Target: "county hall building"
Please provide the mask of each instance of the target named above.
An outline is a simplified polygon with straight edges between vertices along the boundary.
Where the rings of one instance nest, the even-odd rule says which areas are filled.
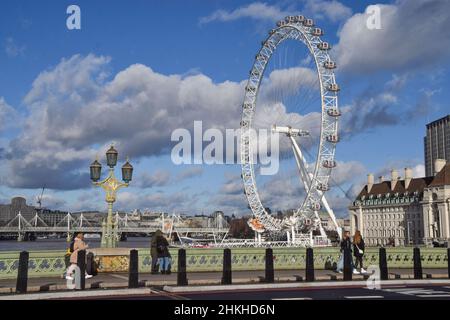
[[[446,243],[450,237],[450,221],[449,217],[450,199],[450,164],[443,159],[435,159],[433,174],[425,177],[413,177],[411,168],[405,168],[403,178],[401,178],[396,170],[391,170],[391,178],[384,180],[381,176],[379,181],[375,184],[373,174],[368,175],[367,183],[362,189],[350,207],[350,230],[353,235],[355,230],[360,230],[365,240],[366,244],[371,246],[395,244],[395,245],[422,244],[430,245],[434,242]]]

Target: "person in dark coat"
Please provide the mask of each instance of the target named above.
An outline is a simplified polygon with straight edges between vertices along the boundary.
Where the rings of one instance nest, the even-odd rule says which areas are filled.
[[[341,260],[338,264],[337,272],[342,273],[344,266],[344,252],[345,250],[349,250],[351,263],[350,261],[350,263],[354,274],[358,274],[360,272],[357,272],[354,266],[353,260],[351,256],[353,249],[352,251],[353,248],[349,231],[345,231],[341,242],[340,244]]]
[[[365,244],[363,239],[359,230],[356,230],[355,234],[353,238],[353,253],[355,257],[356,262],[355,263],[355,268],[361,267],[360,268],[360,272],[362,273],[366,273],[366,270],[364,270],[363,265],[363,259],[365,248]]]
[[[169,244],[166,238],[161,234],[162,235],[158,236],[156,240],[157,248],[158,259],[161,272],[161,274],[170,274],[170,266],[171,262],[170,260],[171,256],[169,250]]]
[[[157,244],[157,240],[159,236],[162,236],[162,234],[161,230],[157,230],[153,235],[151,239],[150,247],[151,259],[152,257],[151,272],[153,274],[157,274],[159,270],[158,263],[158,255]]]

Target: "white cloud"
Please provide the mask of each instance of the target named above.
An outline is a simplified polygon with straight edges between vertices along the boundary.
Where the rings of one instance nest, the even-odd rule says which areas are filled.
[[[450,10],[450,2],[439,0],[413,1],[399,0],[390,5],[377,4],[381,11],[381,29],[367,29],[366,22],[369,15],[362,13],[357,13],[346,21],[339,33],[340,40],[335,49],[339,68],[343,71],[357,73],[368,73],[386,70],[390,72],[398,70],[400,71],[411,70],[435,65],[442,60],[447,59],[450,53],[450,36],[444,30],[450,29],[450,20],[447,15]]]
[[[184,170],[177,175],[177,180],[179,181],[199,176],[203,174],[203,168],[199,166],[193,166]]]
[[[264,207],[269,208],[274,212],[282,210],[296,209],[300,207],[305,196],[304,188],[299,176],[297,167],[291,167],[270,177],[263,179],[257,175],[256,180],[257,188],[262,203]],[[363,164],[356,161],[338,161],[338,166],[332,171],[331,190],[326,193],[326,197],[336,214],[340,216],[347,216],[347,208],[361,187],[365,177],[366,170]],[[242,178],[238,175],[227,175],[219,193],[211,198],[208,204],[210,206],[222,208],[225,212],[243,215],[247,215],[251,213],[244,193]],[[290,164],[287,162],[283,162],[283,167]]]
[[[150,174],[148,172],[144,172],[139,175],[137,180],[136,182],[136,186],[143,188],[160,187],[168,185],[171,179],[171,175],[169,171],[163,170],[156,170],[154,173]]]
[[[10,37],[5,40],[4,47],[5,52],[8,57],[13,58],[17,57],[18,56],[23,56],[26,49],[26,45],[19,45],[16,41],[16,40]]]
[[[287,6],[269,5],[266,3],[258,2],[254,2],[248,5],[229,11],[221,9],[216,11],[209,15],[200,19],[200,24],[210,23],[214,21],[227,22],[245,18],[256,20],[273,22],[282,19],[287,16],[290,15],[306,14],[318,19],[327,19],[333,22],[340,21],[349,17],[352,13],[350,8],[335,0],[328,1],[326,0],[308,0],[304,1],[302,10],[297,10],[292,4]]]
[[[383,176],[384,180],[391,180],[391,170],[396,169],[401,179],[404,179],[404,168],[411,168],[414,178],[425,177],[425,166],[421,163],[417,163],[417,160],[392,160],[394,161],[389,161],[384,164],[381,168],[374,173],[376,179],[381,176]]]
[[[44,182],[49,188],[64,189],[72,189],[83,188],[89,186],[88,167],[97,154],[103,156],[111,141],[115,142],[121,160],[128,156],[133,160],[149,156],[158,156],[170,152],[171,146],[170,138],[172,131],[178,128],[186,128],[192,130],[194,121],[203,120],[203,129],[212,128],[224,129],[239,127],[239,122],[245,82],[225,81],[221,83],[215,83],[208,77],[202,74],[185,76],[160,74],[141,64],[132,65],[116,74],[112,79],[108,80],[110,58],[92,55],[84,56],[77,55],[63,60],[55,67],[41,73],[33,83],[32,88],[23,100],[29,110],[20,134],[10,142],[4,153],[11,155],[8,165],[9,169],[7,179],[9,186],[29,188],[40,187]],[[287,124],[296,124],[311,118],[293,113],[288,114],[284,108],[276,109],[277,116]],[[266,83],[269,88],[279,86],[278,82],[284,79],[270,74]]]
[[[0,97],[0,132],[5,130],[9,128],[15,127],[19,124],[20,118],[19,114],[7,103],[3,97]]]
[[[311,13],[313,17],[318,18],[324,18],[330,20],[331,22],[335,22],[344,20],[348,18],[352,15],[352,10],[348,7],[341,3],[335,0],[330,1],[322,0],[307,0],[304,10]]]
[[[254,2],[246,6],[240,7],[232,11],[220,10],[215,11],[211,15],[201,18],[200,21],[201,24],[217,21],[226,22],[235,20],[243,18],[249,18],[257,20],[262,20],[275,21],[283,18],[290,13],[280,9],[279,7],[275,6],[268,5],[265,3],[258,2]]]
[[[391,79],[386,82],[384,86],[370,86],[354,97],[350,103],[341,107],[342,114],[340,128],[341,135],[343,138],[372,130],[377,127],[398,125],[397,124],[409,123],[413,120],[419,118],[428,113],[432,107],[430,97],[426,92],[421,92],[414,104],[409,104],[406,99],[401,99],[402,90],[406,85],[409,78],[409,74],[405,74],[398,76],[394,74]],[[408,117],[398,117],[399,112],[408,115]]]
[[[80,188],[89,184],[87,177],[87,166],[98,153],[102,154],[113,139],[121,155],[133,158],[166,153],[170,150],[170,133],[177,128],[192,128],[194,120],[203,120],[205,128],[212,127],[223,128],[239,126],[240,109],[243,93],[243,84],[227,81],[217,84],[203,74],[184,77],[177,75],[166,76],[158,73],[143,65],[133,65],[120,72],[109,82],[105,81],[108,68],[109,58],[90,55],[84,57],[76,55],[68,59],[64,59],[54,68],[41,73],[34,82],[24,101],[30,111],[19,136],[11,141],[7,152],[15,157],[10,162],[10,176],[8,180],[12,187],[39,187],[47,179],[49,188]]]
[[[160,211],[170,213],[188,213],[193,214],[198,208],[199,199],[197,195],[189,195],[183,192],[168,193],[166,192],[147,193],[143,192],[139,193],[125,191],[118,194],[116,207],[120,208],[123,210],[131,211],[137,208],[144,209],[151,208],[152,211]]]

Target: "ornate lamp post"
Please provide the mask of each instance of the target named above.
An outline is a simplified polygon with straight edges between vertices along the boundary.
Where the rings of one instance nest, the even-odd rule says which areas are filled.
[[[113,212],[113,204],[116,199],[116,193],[120,188],[129,186],[129,182],[132,180],[133,166],[127,161],[122,167],[122,177],[123,183],[118,180],[117,179],[114,174],[114,168],[117,163],[118,153],[113,146],[106,152],[107,164],[109,167],[109,172],[108,177],[104,180],[99,182],[101,175],[101,165],[96,159],[90,166],[90,177],[96,187],[97,186],[102,187],[106,193],[106,201],[108,205],[108,213],[106,223],[103,220],[102,229],[101,247],[112,248],[117,247],[118,235],[117,229],[118,227],[117,223],[114,223],[112,218]]]

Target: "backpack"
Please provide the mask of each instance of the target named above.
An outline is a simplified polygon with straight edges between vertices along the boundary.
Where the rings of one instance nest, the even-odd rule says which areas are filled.
[[[69,252],[72,253],[74,252],[74,245],[75,241],[73,241],[75,240],[71,241],[69,248]]]

